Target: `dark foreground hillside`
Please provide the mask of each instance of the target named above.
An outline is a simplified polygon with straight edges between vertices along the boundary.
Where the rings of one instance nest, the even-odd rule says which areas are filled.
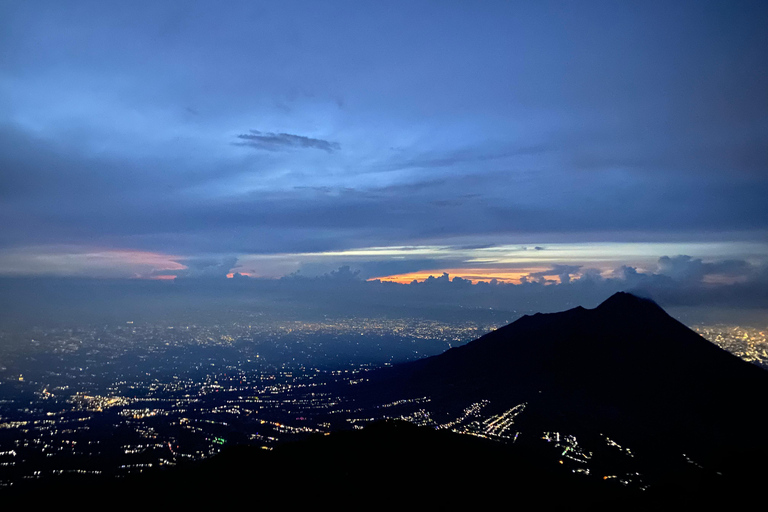
[[[573,507],[600,510],[656,510],[681,506],[716,504],[733,507],[746,503],[748,489],[760,484],[768,474],[760,468],[763,459],[734,460],[734,470],[727,477],[697,472],[682,474],[649,491],[628,489],[615,482],[598,482],[556,467],[546,466],[537,454],[524,449],[401,422],[390,421],[373,424],[360,431],[340,432],[282,446],[272,451],[244,446],[230,448],[212,459],[184,467],[153,471],[121,480],[94,478],[73,478],[25,484],[2,494],[4,505],[58,507],[72,504],[88,510],[123,504],[156,510],[168,507],[232,507],[246,502],[251,507],[308,507],[326,504],[342,507],[413,506],[437,507],[482,506],[503,503],[507,506]]]

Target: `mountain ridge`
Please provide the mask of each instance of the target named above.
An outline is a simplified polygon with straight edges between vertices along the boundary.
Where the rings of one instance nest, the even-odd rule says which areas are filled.
[[[525,402],[526,410],[516,421],[522,431],[561,431],[592,435],[601,431],[649,450],[670,446],[703,457],[712,452],[736,449],[745,429],[768,427],[768,417],[760,405],[768,393],[768,372],[721,349],[670,316],[654,301],[619,292],[592,310],[579,307],[562,312],[527,316],[469,343],[433,357],[395,367],[371,379],[372,387],[390,396],[429,397],[434,410],[449,415],[482,400],[490,401],[489,411],[499,413]]]

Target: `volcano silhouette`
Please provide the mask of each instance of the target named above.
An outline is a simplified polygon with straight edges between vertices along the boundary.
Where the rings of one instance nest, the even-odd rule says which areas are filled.
[[[763,402],[768,394],[768,372],[715,346],[667,314],[655,302],[620,291],[592,310],[579,307],[560,313],[526,316],[463,346],[439,355],[390,369],[373,377],[370,389],[389,398],[430,396],[432,410],[455,412],[475,401],[489,400],[493,409],[499,412],[524,402],[528,406],[516,422],[522,432],[556,431],[592,435],[599,433],[614,436],[644,450],[694,454],[700,457],[737,450],[748,450],[768,424]]]

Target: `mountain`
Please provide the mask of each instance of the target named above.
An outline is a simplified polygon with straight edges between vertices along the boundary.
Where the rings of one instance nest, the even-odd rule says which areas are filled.
[[[372,376],[368,388],[360,390],[359,399],[364,402],[367,396],[382,400],[429,397],[432,414],[456,415],[469,404],[489,400],[488,412],[500,413],[524,402],[525,410],[515,418],[515,428],[522,434],[520,438],[541,436],[542,431],[585,436],[594,443],[602,434],[641,454],[643,469],[673,467],[675,461],[710,467],[735,454],[764,448],[761,436],[768,424],[764,401],[768,394],[768,372],[715,346],[673,318],[653,301],[618,292],[594,309],[576,308],[560,313],[525,316],[466,345],[452,349],[440,355],[388,369]]]
[[[403,505],[458,508],[533,502],[548,509],[578,505],[598,510],[659,510],[718,506],[739,509],[749,505],[749,490],[762,488],[768,473],[762,464],[768,454],[763,436],[768,423],[763,401],[768,391],[768,372],[716,347],[668,315],[655,302],[619,292],[594,309],[575,308],[565,312],[527,316],[466,345],[420,361],[371,372],[368,382],[353,385],[344,380],[344,408],[334,410],[327,418],[346,415],[339,423],[355,418],[374,418],[410,405],[423,411],[420,417],[456,419],[453,430],[474,436],[393,421],[373,423],[360,430],[338,431],[279,446],[269,452],[254,446],[232,446],[210,459],[117,479],[101,476],[70,476],[52,481],[26,481],[0,496],[6,504],[27,503],[30,496],[47,506],[86,500],[94,509],[121,496],[139,497],[156,508],[190,506],[206,508],[246,500],[265,506],[316,504],[364,506]],[[517,414],[508,424],[515,434],[488,440],[480,427],[512,410]],[[330,384],[323,392],[338,396]]]

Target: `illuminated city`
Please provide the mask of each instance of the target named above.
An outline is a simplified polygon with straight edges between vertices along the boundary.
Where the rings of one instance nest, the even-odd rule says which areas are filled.
[[[0,491],[4,504],[41,497],[78,508],[143,493],[152,509],[220,508],[223,495],[239,506],[256,481],[258,506],[284,506],[297,496],[314,505],[397,506],[474,509],[538,499],[545,510],[581,505],[613,510],[674,508],[740,509],[736,500],[765,484],[768,443],[759,435],[768,425],[768,192],[768,2],[757,0],[598,1],[530,0],[476,2],[184,1],[2,0],[0,4]]]
[[[525,412],[525,402],[502,412],[489,412],[490,401],[475,402],[451,418],[430,411],[430,397],[404,399],[363,408],[335,394],[333,382],[353,386],[366,381],[369,370],[440,353],[478,337],[498,326],[466,322],[453,324],[426,320],[378,318],[303,323],[296,321],[259,321],[221,325],[155,325],[130,322],[121,325],[74,329],[55,328],[3,333],[2,400],[0,404],[0,484],[11,487],[19,479],[34,479],[64,474],[106,474],[118,476],[210,457],[227,444],[252,444],[270,449],[280,442],[341,428],[360,428],[373,421],[392,418],[514,444],[520,435],[514,419]],[[766,329],[718,325],[694,327],[697,331],[725,349],[752,363],[766,364]],[[543,432],[540,439],[557,447],[556,462],[570,465],[575,473],[590,474],[590,450],[567,433]],[[632,458],[631,447],[624,447],[605,435],[604,442]],[[610,477],[643,486],[640,478],[629,473]]]

